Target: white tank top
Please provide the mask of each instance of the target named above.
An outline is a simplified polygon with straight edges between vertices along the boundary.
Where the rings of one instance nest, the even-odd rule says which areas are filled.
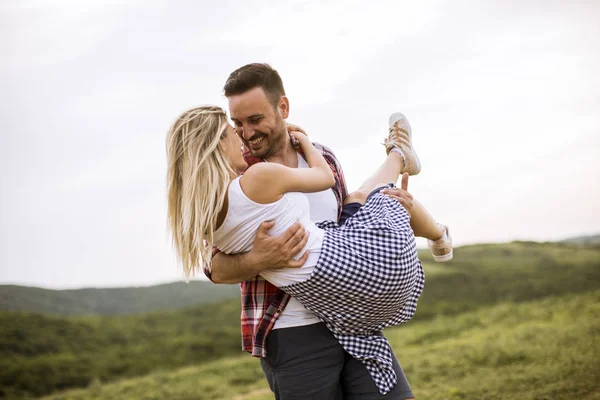
[[[231,182],[228,192],[228,210],[224,221],[214,234],[214,245],[227,254],[235,254],[249,251],[252,247],[259,225],[266,220],[272,220],[276,222],[269,234],[273,236],[279,236],[295,222],[299,221],[309,233],[308,243],[295,259],[299,258],[305,251],[309,251],[309,257],[301,268],[284,268],[276,270],[264,271],[260,274],[266,280],[277,286],[287,285],[308,279],[319,258],[324,231],[318,228],[310,219],[309,201],[303,193],[292,192],[284,194],[281,199],[273,203],[265,204],[256,203],[245,195],[240,185],[240,178],[238,177]]]
[[[317,222],[325,220],[337,221],[338,213],[338,203],[332,188],[324,191],[315,193],[306,193],[305,195],[308,199],[310,206],[310,217],[313,222]],[[306,309],[299,301],[292,297],[275,323],[273,329],[303,326],[320,322],[313,312]],[[300,154],[298,154],[298,168],[308,168],[308,164]]]
[[[285,196],[303,195],[310,205],[308,211],[309,219],[306,218],[306,211],[303,206],[290,210],[291,216],[303,209],[303,218],[298,218],[306,228],[312,226],[310,220],[317,222],[324,220],[337,220],[338,212],[338,203],[332,188],[321,192],[301,194],[302,193],[289,193]],[[285,269],[270,272],[266,271],[260,275],[277,286],[302,281],[308,279],[314,266],[317,262],[320,254],[322,231],[312,233],[306,248],[311,249],[307,262],[299,269]],[[306,309],[299,301],[292,297],[275,323],[273,329],[303,326],[320,322],[313,312]],[[255,211],[264,218],[256,223],[256,227],[265,219],[271,219],[272,217],[264,217],[263,213],[268,213],[264,205],[253,202],[244,195],[239,186],[239,178],[236,182],[238,191],[233,195],[239,200],[249,202],[248,209],[257,207]],[[256,233],[255,227],[244,235],[251,235],[251,240],[245,239],[244,246],[248,247],[248,251],[252,244]],[[231,210],[230,209],[223,224],[215,233],[215,237],[226,237],[223,231]],[[284,232],[283,224],[278,221],[270,234],[275,235]],[[308,164],[298,153],[298,168],[307,168]],[[313,237],[314,233],[319,234],[318,247]],[[235,233],[231,233],[231,238],[235,237]],[[286,228],[297,219],[293,219],[293,220]],[[231,196],[229,203],[231,207]]]
[[[305,194],[309,201],[310,205],[310,217],[313,222],[318,222],[328,220],[333,221],[337,221],[338,217],[338,202],[333,190],[333,188],[319,192]],[[306,161],[298,153],[298,168],[307,168],[309,167]]]

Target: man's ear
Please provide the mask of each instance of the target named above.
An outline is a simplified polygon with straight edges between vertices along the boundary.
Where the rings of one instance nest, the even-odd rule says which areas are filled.
[[[282,119],[287,119],[289,115],[289,101],[287,97],[285,96],[281,96],[281,97],[278,104],[278,109]]]

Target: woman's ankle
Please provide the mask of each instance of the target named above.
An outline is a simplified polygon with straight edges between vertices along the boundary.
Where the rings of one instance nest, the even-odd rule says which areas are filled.
[[[445,231],[445,227],[442,225],[438,223],[437,226],[437,231],[429,238],[428,239],[433,241],[437,241],[443,238]]]

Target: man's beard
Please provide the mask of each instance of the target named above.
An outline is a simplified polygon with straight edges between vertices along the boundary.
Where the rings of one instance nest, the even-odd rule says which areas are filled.
[[[285,145],[285,141],[287,138],[287,132],[282,120],[280,120],[282,123],[279,125],[283,128],[277,132],[273,131],[270,135],[266,136],[265,140],[267,140],[267,146],[263,148],[256,152],[252,150],[248,142],[246,145],[249,150],[251,155],[256,158],[261,158],[265,159],[277,154],[284,149]]]

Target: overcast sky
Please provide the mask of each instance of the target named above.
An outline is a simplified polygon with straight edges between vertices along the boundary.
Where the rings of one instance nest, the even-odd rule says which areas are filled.
[[[449,225],[456,245],[524,239],[541,241],[600,232],[600,23],[600,3],[596,1],[314,1],[95,1],[80,0],[64,1],[0,0],[0,257],[0,282],[57,288],[145,285],[183,279],[167,234],[166,222],[164,137],[177,114],[194,105],[212,103],[227,107],[221,87],[231,71],[249,62],[268,62],[281,73],[291,107],[290,121],[302,125],[313,139],[332,147],[343,164],[350,190],[355,188],[383,159],[388,115],[399,110],[409,118],[423,171],[409,182],[409,190],[426,205],[437,219]]]

